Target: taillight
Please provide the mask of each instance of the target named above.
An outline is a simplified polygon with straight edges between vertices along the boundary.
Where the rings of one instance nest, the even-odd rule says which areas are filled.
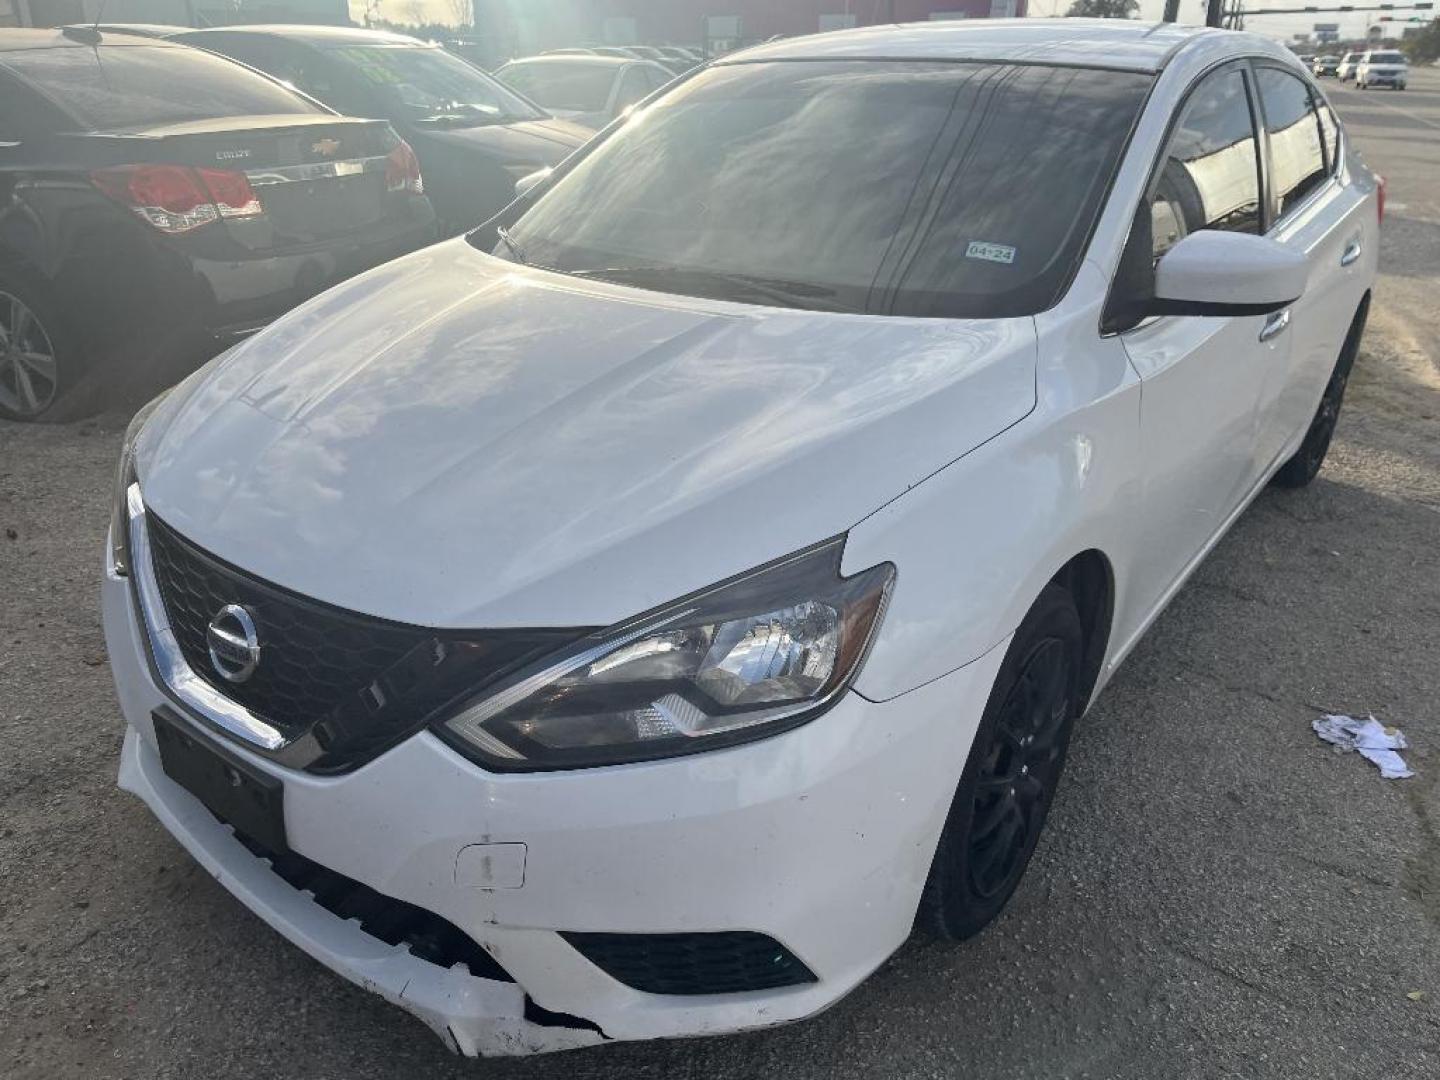
[[[412,148],[403,140],[399,140],[398,145],[388,154],[385,173],[387,191],[404,191],[414,194],[423,194],[424,188],[418,160]]]
[[[1383,176],[1376,174],[1377,188],[1377,212],[1379,221],[1383,222],[1385,212],[1387,189],[1387,181]]]
[[[188,232],[220,219],[252,217],[262,214],[263,210],[245,175],[239,172],[164,164],[118,166],[92,171],[91,180],[102,192],[126,206],[155,228],[171,234]]]
[[[244,172],[202,168],[196,171],[208,190],[221,218],[242,218],[260,216],[264,211]]]

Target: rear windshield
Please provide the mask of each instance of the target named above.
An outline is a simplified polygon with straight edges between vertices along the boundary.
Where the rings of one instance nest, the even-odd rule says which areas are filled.
[[[75,46],[9,51],[0,61],[57,103],[83,130],[125,131],[205,119],[252,115],[313,114],[320,110],[288,89],[223,58],[197,50],[175,46]]]
[[[1404,54],[1397,52],[1376,52],[1369,55],[1369,62],[1373,64],[1403,64],[1407,62]]]
[[[496,252],[554,269],[678,293],[813,309],[897,315],[982,318],[1031,314],[1053,305],[1072,275],[1152,80],[1148,75],[1063,67],[916,61],[777,62],[722,65],[697,75],[633,118],[565,175],[518,220]]]
[[[610,63],[599,64],[540,61],[532,63],[523,62],[507,65],[497,72],[497,77],[543,107],[553,110],[590,112],[605,110],[616,70]]]

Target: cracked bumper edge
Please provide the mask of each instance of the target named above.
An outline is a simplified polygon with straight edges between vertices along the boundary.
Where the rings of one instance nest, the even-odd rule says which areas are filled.
[[[525,994],[518,984],[474,977],[461,965],[446,971],[414,956],[403,946],[389,946],[367,935],[354,923],[339,919],[281,881],[267,864],[253,855],[194,798],[163,775],[157,758],[133,728],[127,728],[118,779],[121,788],[138,796],[205,870],[276,931],[335,973],[415,1015],[441,1037],[452,1050],[467,1056],[513,1056],[578,1048],[603,1042],[606,1038],[597,1031],[535,1024],[525,1019]]]

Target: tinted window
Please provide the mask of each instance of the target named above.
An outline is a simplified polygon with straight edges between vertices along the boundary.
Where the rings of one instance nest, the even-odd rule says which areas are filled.
[[[130,130],[202,119],[255,115],[316,113],[316,107],[283,87],[218,56],[183,47],[182,46],[64,47],[7,52],[3,61],[76,118],[81,126],[94,130]]]
[[[1318,188],[1327,177],[1318,121],[1307,84],[1288,72],[1268,67],[1258,69],[1258,85],[1269,136],[1273,214],[1282,215]]]
[[[655,66],[648,65],[640,70],[648,84],[646,92],[658,89],[668,84],[675,77],[669,71]]]
[[[1032,313],[1053,304],[1074,270],[1151,79],[1137,74],[1043,66],[925,62],[824,61],[735,64],[709,69],[667,94],[583,159],[514,224],[512,236],[530,261],[565,272],[584,273],[672,292],[809,308],[920,316],[995,317]]]
[[[1407,61],[1403,53],[1395,52],[1375,52],[1368,55],[1368,62],[1372,64],[1405,64]]]
[[[643,69],[639,67],[631,67],[625,70],[618,92],[615,107],[618,112],[635,105],[646,97],[650,91],[650,83]]]
[[[402,114],[418,121],[434,120],[462,126],[543,117],[542,113],[490,76],[440,48],[364,46],[348,45],[326,50],[326,54]]]
[[[551,110],[586,112],[596,112],[606,108],[613,83],[616,69],[614,65],[542,60],[534,62],[522,62],[505,65],[497,73],[498,77],[532,100]]]
[[[1203,228],[1255,233],[1259,231],[1260,209],[1257,152],[1244,76],[1236,67],[1210,75],[1191,93],[1165,155],[1151,201],[1152,254],[1158,258],[1182,238]]]
[[[55,115],[55,110],[28,88],[0,69],[0,143],[23,141],[61,130],[66,126],[64,117]]]
[[[191,36],[176,37],[182,42],[221,53],[258,69],[333,107],[330,81],[326,76],[323,59],[318,53],[279,39],[225,32],[216,33],[206,32]]]

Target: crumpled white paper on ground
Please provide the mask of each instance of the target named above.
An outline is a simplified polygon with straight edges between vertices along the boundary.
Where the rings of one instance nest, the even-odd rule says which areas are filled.
[[[1396,751],[1408,748],[1408,743],[1399,729],[1383,725],[1372,715],[1362,719],[1340,714],[1326,714],[1312,722],[1312,728],[1320,738],[1346,751],[1355,750],[1379,767],[1383,778],[1391,779],[1412,777],[1414,773]]]

